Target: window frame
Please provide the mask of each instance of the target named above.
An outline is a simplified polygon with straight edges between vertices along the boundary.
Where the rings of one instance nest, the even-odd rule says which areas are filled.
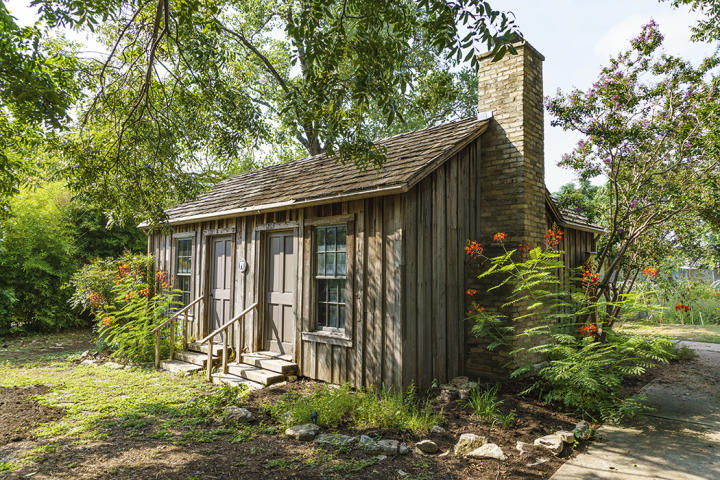
[[[351,226],[349,222],[334,222],[312,225],[311,234],[312,281],[313,301],[312,329],[314,333],[328,334],[345,338],[350,330],[347,326],[351,320],[349,299],[351,295],[350,281],[353,271],[349,268],[350,250],[347,243],[352,240],[351,231]],[[337,270],[337,259],[338,253],[345,254],[345,270],[343,275],[319,275],[317,258],[321,252],[318,249],[319,230],[327,230],[343,226],[345,230],[345,239],[344,250],[337,250],[337,235],[335,239],[335,249],[330,251],[334,255],[335,261],[334,265]],[[336,325],[339,325],[339,308],[342,304],[344,315],[343,326],[320,325],[319,319],[320,309],[320,281],[339,280],[344,290],[344,298],[341,294],[338,289],[337,302],[331,302],[328,295],[323,303],[327,306],[335,304],[338,308],[338,314]],[[322,250],[326,255],[329,250]],[[338,301],[342,297],[345,302]]]
[[[175,252],[173,265],[175,272],[175,279],[173,287],[182,291],[181,300],[183,305],[179,308],[183,308],[193,301],[192,295],[193,290],[194,257],[193,253],[195,241],[194,236],[195,235],[189,234],[188,235],[178,236],[174,238],[175,242],[174,248]],[[190,271],[181,273],[179,266],[181,257],[185,258],[189,260],[189,267]],[[180,243],[186,241],[190,242],[189,255],[183,255],[181,256]],[[189,279],[187,281],[188,290],[181,290],[179,287],[180,277]],[[184,297],[186,292],[188,296],[188,302],[185,304]]]

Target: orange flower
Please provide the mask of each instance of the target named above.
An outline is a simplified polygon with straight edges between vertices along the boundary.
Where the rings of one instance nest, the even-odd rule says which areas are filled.
[[[109,316],[104,318],[103,318],[101,322],[103,326],[108,327],[112,324],[113,321],[113,317]]]
[[[145,287],[139,291],[139,294],[142,296],[147,296],[150,294],[150,290],[149,287]]]
[[[493,240],[497,242],[501,242],[505,240],[507,238],[507,234],[503,232],[497,232],[499,233],[495,233],[493,237]]]
[[[467,295],[469,296],[473,296],[477,294],[479,292],[475,289],[468,289],[466,292]]]
[[[529,244],[521,244],[523,243],[519,244],[517,249],[518,253],[521,258],[525,258],[528,254],[531,249],[531,245]]]
[[[650,267],[646,267],[643,271],[643,275],[647,277],[651,277],[655,278],[658,274],[658,270],[655,268]]]
[[[476,302],[472,302],[468,310],[467,311],[467,315],[475,315],[483,312],[485,309],[484,307],[480,307],[478,303]]]
[[[479,259],[482,255],[484,250],[482,246],[476,241],[467,240],[465,248],[466,254],[469,257],[473,259]]]
[[[162,283],[167,281],[167,275],[165,271],[158,271],[155,276],[158,283]]]
[[[545,236],[545,243],[548,248],[552,249],[556,249],[560,244],[565,233],[561,230],[554,224],[551,228],[546,231]]]

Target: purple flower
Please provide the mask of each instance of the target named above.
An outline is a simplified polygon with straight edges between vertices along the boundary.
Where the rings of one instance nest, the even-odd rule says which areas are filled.
[[[637,200],[632,200],[630,203],[630,207],[633,208],[635,208],[637,204]]]

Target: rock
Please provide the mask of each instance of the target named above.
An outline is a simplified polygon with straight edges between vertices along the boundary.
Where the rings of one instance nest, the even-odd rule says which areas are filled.
[[[381,462],[387,459],[388,457],[385,455],[378,455],[375,457],[378,462]]]
[[[466,454],[466,457],[483,459],[484,458],[490,458],[504,461],[508,458],[499,446],[493,443],[486,443],[486,444]]]
[[[82,365],[86,365],[97,366],[96,361],[91,359],[86,359],[81,362]]]
[[[573,432],[569,431],[558,431],[554,433],[556,434],[555,435],[559,436],[564,443],[572,444],[575,440],[575,436]]]
[[[537,439],[534,441],[534,445],[543,447],[551,451],[554,455],[558,455],[562,452],[564,445],[562,438],[558,435],[552,434]]]
[[[399,442],[396,440],[381,440],[377,442],[378,448],[378,453],[388,455],[395,455],[399,453]]]
[[[431,433],[436,434],[442,434],[446,433],[446,429],[443,428],[443,427],[436,425],[432,427],[431,432]]]
[[[86,358],[90,356],[90,354],[89,350],[87,350],[83,352],[80,357],[82,359]]]
[[[520,455],[524,455],[526,452],[527,454],[526,447],[530,446],[529,444],[521,441],[517,441],[515,449],[516,448],[520,453]]]
[[[575,428],[573,429],[573,433],[576,439],[581,440],[585,440],[589,438],[592,434],[592,430],[588,423],[583,420],[576,424]]]
[[[295,382],[299,379],[298,378],[296,375],[290,375],[286,377],[286,381],[290,383]]]
[[[290,427],[285,430],[285,435],[300,441],[308,441],[313,440],[320,430],[320,427],[314,424],[304,424]]]
[[[357,437],[340,434],[318,434],[313,441],[315,443],[334,446],[343,446],[348,445],[355,442],[359,438]]]
[[[409,453],[409,449],[407,445],[404,443],[400,443],[400,444],[398,447],[398,454],[401,455],[405,455]]]
[[[397,440],[381,440],[377,441],[366,435],[362,435],[358,441],[358,446],[365,452],[370,454],[393,455],[398,455],[399,443]]]
[[[408,473],[402,470],[398,470],[397,472],[399,477],[404,477],[408,476]]]
[[[439,448],[437,444],[431,440],[426,439],[416,443],[415,446],[422,452],[428,454],[434,454],[438,452]]]
[[[466,376],[460,376],[453,378],[450,382],[450,384],[457,387],[461,387],[466,385],[469,381],[469,378]]]
[[[231,405],[226,407],[223,411],[223,415],[224,423],[234,425],[252,422],[255,418],[253,414],[248,410],[244,408]]]
[[[455,444],[454,452],[456,456],[462,456],[478,448],[487,443],[487,439],[485,437],[470,433],[463,433],[460,437],[456,445]]]
[[[125,367],[124,366],[118,363],[110,361],[109,361],[104,364],[105,367],[113,369],[122,369]]]
[[[550,459],[546,457],[539,457],[533,462],[526,464],[527,467],[532,467],[540,465],[548,462]]]

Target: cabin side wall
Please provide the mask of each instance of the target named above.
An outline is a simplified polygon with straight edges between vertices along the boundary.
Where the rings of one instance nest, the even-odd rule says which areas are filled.
[[[401,327],[403,302],[401,291],[403,252],[403,200],[401,196],[385,196],[324,205],[174,226],[167,232],[150,233],[148,240],[148,250],[154,257],[154,269],[167,271],[174,285],[176,280],[176,238],[191,236],[193,240],[191,298],[208,297],[209,240],[214,235],[231,235],[233,240],[232,272],[233,276],[232,316],[257,301],[263,302],[263,281],[261,265],[265,262],[264,233],[276,229],[296,228],[298,255],[295,347],[294,358],[303,376],[333,383],[349,383],[355,386],[383,385],[400,387],[402,380],[402,358]],[[347,252],[348,264],[346,336],[314,336],[315,300],[313,269],[313,226],[331,223],[346,223],[348,227]],[[250,353],[261,349],[261,320],[258,312],[252,311],[243,324],[244,332],[233,326],[230,337],[233,344]],[[207,300],[193,310],[193,317],[202,320],[193,323],[192,338],[197,339],[208,333],[205,307]],[[245,274],[238,271],[240,258],[248,262]]]
[[[464,374],[465,340],[471,326],[465,321],[467,275],[464,247],[467,239],[476,239],[480,230],[478,204],[480,196],[480,156],[481,140],[477,139],[405,194],[404,224],[406,225],[404,249],[405,264],[404,269],[405,314],[403,325],[403,386],[414,384],[421,389],[427,389],[435,379],[443,383],[456,376]]]

